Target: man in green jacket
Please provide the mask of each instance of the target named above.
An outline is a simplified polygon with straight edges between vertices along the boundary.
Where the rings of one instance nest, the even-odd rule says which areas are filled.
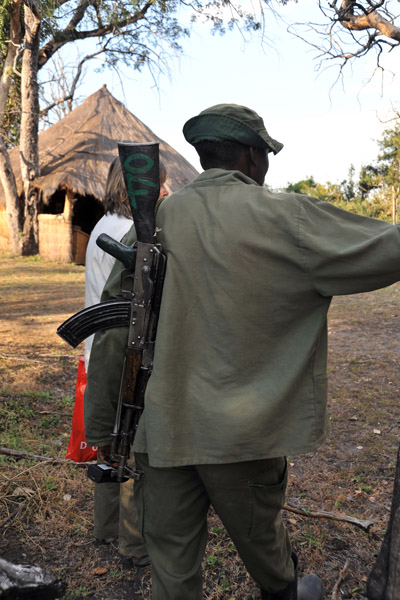
[[[400,232],[397,226],[355,215],[313,198],[295,194],[272,194],[263,187],[270,152],[278,153],[283,145],[270,137],[261,118],[248,108],[234,105],[215,105],[189,120],[184,127],[185,139],[196,147],[204,170],[193,182],[163,201],[157,213],[157,236],[168,258],[152,375],[146,391],[145,408],[134,443],[136,465],[145,475],[135,488],[142,506],[143,537],[153,565],[153,600],[201,600],[201,563],[206,545],[208,508],[211,502],[230,535],[248,571],[260,587],[263,600],[322,600],[322,585],[317,576],[309,575],[297,582],[297,562],[281,517],[287,481],[287,456],[313,451],[325,440],[328,428],[327,401],[327,315],[332,296],[364,292],[390,285],[400,279]],[[116,408],[107,399],[117,397],[127,331],[110,330],[97,334],[92,351],[85,400],[86,439],[91,444],[108,447]],[[116,263],[104,290],[102,300],[119,297],[121,265]],[[125,242],[133,243],[136,234],[133,227]]]

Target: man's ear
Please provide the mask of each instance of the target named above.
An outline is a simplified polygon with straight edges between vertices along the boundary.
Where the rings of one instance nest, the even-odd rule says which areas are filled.
[[[254,165],[258,163],[259,155],[259,151],[257,148],[253,147],[249,147],[249,157],[251,164],[253,164]]]
[[[269,163],[267,151],[257,148],[253,147],[249,147],[248,155],[249,165],[249,171],[250,177],[256,181],[260,185],[264,184],[265,177],[269,167]]]

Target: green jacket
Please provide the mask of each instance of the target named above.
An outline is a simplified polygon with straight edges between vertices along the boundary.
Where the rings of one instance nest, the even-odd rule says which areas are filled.
[[[332,296],[369,291],[392,284],[400,279],[400,232],[398,226],[352,214],[327,203],[303,195],[270,193],[240,172],[212,169],[204,172],[190,184],[165,200],[157,212],[158,238],[167,254],[168,260],[157,338],[153,372],[146,391],[145,409],[134,444],[134,451],[148,453],[151,466],[159,467],[193,464],[238,462],[314,451],[323,442],[328,430],[327,397],[327,315]],[[114,419],[127,332],[120,329],[98,333],[92,350],[85,396],[86,437],[90,444],[107,444]],[[122,265],[117,262],[106,285],[102,300],[118,296]],[[134,241],[133,229],[127,237]]]

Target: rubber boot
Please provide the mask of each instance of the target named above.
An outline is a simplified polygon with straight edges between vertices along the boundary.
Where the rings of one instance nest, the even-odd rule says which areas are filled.
[[[281,590],[276,591],[261,589],[261,600],[323,600],[323,587],[321,579],[317,576],[313,574],[309,574],[298,581],[298,557],[292,552],[292,558],[295,568],[295,580]]]

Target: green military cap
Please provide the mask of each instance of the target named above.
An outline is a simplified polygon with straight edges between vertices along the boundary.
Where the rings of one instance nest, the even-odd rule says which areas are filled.
[[[276,154],[283,148],[283,144],[270,137],[266,129],[262,118],[254,111],[244,106],[233,104],[218,104],[203,111],[198,115],[188,120],[183,127],[183,133],[187,141],[193,145],[202,141],[235,141],[249,146],[266,149],[270,152]]]

